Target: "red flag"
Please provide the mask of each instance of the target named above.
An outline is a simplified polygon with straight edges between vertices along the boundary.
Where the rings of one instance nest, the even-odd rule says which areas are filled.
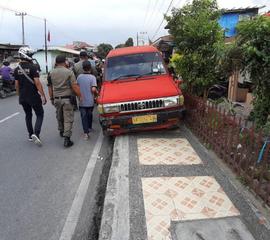
[[[47,39],[49,43],[51,39],[50,32],[51,31],[48,31],[48,36]]]

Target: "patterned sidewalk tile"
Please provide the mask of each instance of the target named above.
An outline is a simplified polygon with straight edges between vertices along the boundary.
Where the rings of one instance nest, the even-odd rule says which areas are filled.
[[[170,138],[172,139],[164,138],[140,138],[137,140],[139,159],[140,163],[144,165],[183,165],[202,164],[201,160],[187,140],[184,138]]]
[[[236,216],[240,214],[223,190],[214,178],[210,176],[198,176],[196,177],[171,177],[149,178],[142,178],[142,183],[148,235],[148,239],[170,239],[169,229],[170,221],[192,220],[199,219],[216,218],[232,216]]]
[[[148,238],[148,240],[171,240],[171,236],[169,231],[170,223],[170,217],[166,216],[155,216],[148,222],[147,226]]]

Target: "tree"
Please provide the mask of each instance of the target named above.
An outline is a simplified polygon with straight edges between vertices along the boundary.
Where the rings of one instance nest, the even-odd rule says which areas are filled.
[[[242,70],[250,74],[250,78],[256,88],[254,92],[255,96],[254,107],[254,116],[256,124],[260,127],[266,125],[270,111],[270,18],[265,16],[259,16],[252,20],[243,21],[238,24],[237,29],[238,34],[236,42],[237,47],[241,49],[242,53]]]
[[[174,38],[175,43],[179,53],[180,54],[178,60],[175,64],[178,70],[186,83],[188,91],[200,95],[204,94],[206,98],[208,89],[219,80],[218,69],[220,58],[224,44],[224,35],[222,30],[218,23],[220,15],[216,0],[193,0],[193,2],[187,4],[180,9],[172,9],[172,16],[166,16],[168,23],[169,31]]]
[[[127,47],[132,46],[134,46],[134,43],[132,38],[128,38],[126,42],[125,43],[126,48]]]
[[[126,42],[124,43],[126,44],[118,44],[115,48],[115,49],[120,48],[128,47],[133,46],[134,46],[134,43],[132,38],[128,38]]]
[[[101,58],[103,59],[106,58],[106,57],[109,52],[109,51],[113,49],[112,45],[104,43],[100,43],[102,44],[99,44],[97,48],[98,50],[97,55]]]
[[[122,48],[126,47],[125,44],[118,44],[115,48],[115,49]]]

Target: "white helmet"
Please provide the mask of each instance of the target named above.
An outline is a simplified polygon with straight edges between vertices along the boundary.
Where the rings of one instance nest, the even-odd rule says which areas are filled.
[[[32,48],[26,47],[21,47],[18,52],[19,56],[21,59],[32,60],[32,57],[34,53],[34,50],[30,49]]]

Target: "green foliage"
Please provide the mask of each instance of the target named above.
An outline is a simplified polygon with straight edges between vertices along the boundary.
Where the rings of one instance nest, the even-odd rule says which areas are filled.
[[[270,136],[270,117],[268,117],[268,118],[265,125],[263,127],[263,131],[264,135],[269,136]]]
[[[176,66],[179,64],[179,60],[180,61],[182,56],[180,54],[176,53],[174,53],[171,58],[170,60],[170,64],[174,69],[177,75],[181,75],[181,72],[179,71],[179,67]]]
[[[127,47],[132,46],[134,46],[133,38],[128,38],[126,42],[125,43],[126,48]]]
[[[231,101],[226,98],[222,98],[224,105],[225,109],[228,113],[228,114],[232,116],[236,115],[236,108],[233,102]]]
[[[114,49],[127,47],[134,46],[133,38],[128,38],[126,42],[123,44],[119,44],[115,47],[116,48]]]
[[[223,53],[224,43],[224,39],[223,32],[218,22],[220,15],[216,0],[195,0],[191,3],[187,3],[182,9],[172,9],[172,16],[168,16],[166,17],[170,31],[174,38],[176,46],[180,54],[180,58],[175,61],[176,70],[179,71],[185,82],[186,80],[188,90],[196,94],[200,95],[207,92],[208,88],[214,84],[219,80],[219,71],[218,66]]]
[[[218,66],[218,70],[221,82],[223,79],[223,81],[228,80],[235,70],[240,69],[242,66],[242,53],[241,49],[237,46],[236,47],[236,43],[233,42],[224,46],[223,51],[220,56],[220,61]]]
[[[257,125],[257,126],[261,127],[265,125],[267,121],[268,117],[270,113],[270,18],[263,16],[259,16],[252,20],[240,22],[237,27],[238,32],[237,43],[237,47],[241,49],[242,53],[242,61],[243,71],[247,71],[250,75],[251,80],[255,86],[255,95],[253,117]]]
[[[126,47],[125,44],[117,44],[119,45],[115,46],[115,49],[122,48]]]
[[[103,59],[106,58],[106,57],[109,52],[109,51],[113,49],[112,45],[104,43],[102,43],[98,45],[98,51],[97,55],[101,58]]]

